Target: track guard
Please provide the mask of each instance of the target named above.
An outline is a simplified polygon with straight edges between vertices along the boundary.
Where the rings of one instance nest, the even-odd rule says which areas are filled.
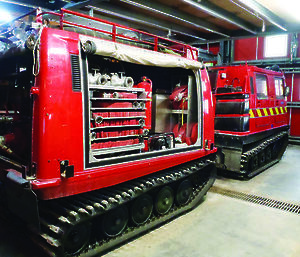
[[[224,162],[226,169],[231,170],[235,172],[240,172],[240,168],[241,158],[242,151],[241,150],[225,149],[225,147],[222,151],[224,155]]]
[[[7,206],[10,212],[19,217],[26,222],[26,224],[35,229],[40,229],[40,225],[38,209],[38,202],[36,194],[31,190],[29,181],[21,177],[18,172],[14,171],[8,171],[4,185],[6,197]]]

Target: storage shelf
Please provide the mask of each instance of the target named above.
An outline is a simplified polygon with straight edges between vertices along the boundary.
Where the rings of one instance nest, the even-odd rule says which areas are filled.
[[[116,108],[115,106],[115,108],[103,107],[91,107],[90,110],[95,111],[112,111],[123,110],[124,112],[124,110],[128,111],[126,110],[131,111],[144,111],[147,109],[145,108],[128,108],[120,107]]]
[[[107,98],[95,97],[91,97],[90,100],[99,100],[108,101],[106,100],[115,101],[149,101],[152,99],[136,98]]]
[[[138,135],[136,134],[134,135],[119,136],[115,137],[109,137],[97,138],[90,140],[93,142],[98,142],[110,140],[116,140],[120,139],[121,141],[121,139],[134,138],[141,136],[142,135]]]
[[[104,119],[102,120],[112,120],[127,119],[137,119],[144,118],[145,120],[146,116],[137,116],[121,117],[104,117],[100,116]],[[96,119],[92,118],[91,121],[92,121]]]
[[[138,144],[130,145],[114,147],[106,148],[96,149],[92,150],[92,154],[95,155],[108,154],[122,152],[128,152],[130,151],[143,149],[145,147],[144,143],[140,143]]]
[[[188,114],[188,110],[171,110],[171,113],[174,114],[183,114],[187,115]]]
[[[129,128],[141,128],[141,125],[120,125],[116,126],[107,126],[97,127],[91,128],[91,131],[105,129],[115,129],[124,128],[122,129]]]
[[[20,114],[20,112],[19,111],[9,110],[0,110],[0,114]]]
[[[108,86],[89,84],[89,89],[92,90],[106,90],[119,91],[136,92],[145,92],[145,89],[143,88],[124,87],[118,87]]]

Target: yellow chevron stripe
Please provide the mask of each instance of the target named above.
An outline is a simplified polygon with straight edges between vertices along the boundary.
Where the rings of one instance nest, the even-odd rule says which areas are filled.
[[[253,113],[252,109],[249,110],[250,118],[254,118],[255,117]]]
[[[267,108],[255,109],[256,110],[256,114],[252,109],[249,110],[250,118],[261,117],[273,116],[276,115],[283,114],[287,113],[287,107],[271,107]],[[270,115],[268,112],[269,109]],[[253,114],[255,113],[256,115]]]
[[[262,116],[260,109],[256,109],[257,113],[259,117],[263,117]]]

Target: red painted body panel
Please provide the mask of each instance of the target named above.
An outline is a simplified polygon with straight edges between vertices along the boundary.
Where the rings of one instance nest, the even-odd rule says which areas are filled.
[[[291,112],[290,129],[290,135],[294,137],[300,137],[300,108],[291,108]]]
[[[32,187],[41,199],[51,199],[76,194],[107,187],[190,161],[207,155],[216,152],[216,147],[212,150],[187,150],[177,154],[159,156],[141,160],[93,168],[85,169],[84,158],[83,96],[81,92],[73,92],[72,87],[72,79],[70,54],[79,54],[79,34],[56,29],[44,28],[41,38],[40,53],[40,69],[35,85],[38,89],[38,94],[35,94],[33,117],[33,141],[32,160],[36,165],[36,179],[31,181]],[[204,68],[200,71],[203,91],[203,112],[199,114],[203,116],[203,145],[214,143],[213,106],[210,84],[207,72]],[[68,160],[70,165],[74,165],[74,177],[62,178],[59,163],[64,160]]]
[[[291,91],[291,98],[292,96],[291,102],[300,102],[300,74],[296,73],[298,74],[294,74],[293,91],[292,93]]]
[[[76,175],[72,178],[65,179],[58,177],[50,181],[44,180],[36,180],[32,181],[33,190],[36,191],[41,199],[50,199],[81,193],[115,185],[139,177],[171,167],[193,160],[200,158],[208,154],[216,151],[216,148],[212,151],[199,150],[191,152],[187,152],[170,156],[165,156],[127,163],[115,165],[111,165],[99,168],[85,170],[76,173]]]
[[[286,74],[286,78],[287,84],[290,87],[291,91],[290,95],[288,96],[289,108],[289,112],[290,132],[290,136],[295,137],[300,137],[300,110],[299,106],[300,100],[300,74],[298,73],[288,73],[290,74]]]
[[[205,141],[208,140],[208,143],[213,143],[214,141],[214,113],[214,106],[213,99],[211,91],[211,87],[209,77],[207,72],[204,68],[201,71],[201,82],[202,86],[204,103],[203,106],[203,123],[204,121],[203,128],[203,145],[205,145]]]
[[[72,80],[71,73],[70,54],[79,54],[78,45],[78,34],[74,33],[45,28],[42,34],[40,50],[40,69],[36,84],[39,89],[39,94],[36,98],[34,103],[33,128],[33,153],[32,160],[37,164],[37,179],[50,179],[60,177],[60,161],[65,160],[71,160],[70,164],[75,166],[75,172],[82,170],[83,166],[82,155],[83,157],[82,96],[81,92],[72,92]]]

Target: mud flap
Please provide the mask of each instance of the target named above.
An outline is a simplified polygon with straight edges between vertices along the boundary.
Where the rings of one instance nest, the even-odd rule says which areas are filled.
[[[30,189],[30,185],[29,181],[25,179],[18,175],[18,173],[14,171],[10,171],[7,175],[4,185],[7,206],[9,211],[24,221],[29,226],[39,230],[40,229],[40,225],[38,209],[38,202],[36,194]]]

